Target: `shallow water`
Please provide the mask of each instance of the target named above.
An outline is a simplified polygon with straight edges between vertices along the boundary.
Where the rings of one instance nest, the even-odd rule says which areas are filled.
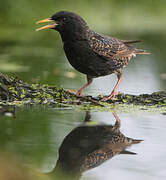
[[[48,0],[46,4],[37,5],[39,1],[16,1],[12,3],[7,0],[1,3],[0,21],[2,25],[0,31],[0,72],[15,76],[30,83],[48,83],[46,84],[77,90],[84,84],[86,80],[85,76],[74,70],[68,62],[64,54],[62,47],[62,42],[57,32],[49,31],[34,32],[37,27],[34,22],[40,19],[46,18],[54,12],[65,8],[72,11],[77,10],[87,21],[90,26],[98,32],[123,39],[139,39],[144,41],[135,45],[152,53],[150,55],[144,55],[135,57],[124,70],[122,83],[120,84],[119,91],[132,94],[150,93],[157,91],[166,89],[166,53],[165,49],[166,45],[165,20],[165,3],[160,1],[131,1],[127,3],[121,0],[117,1],[96,1],[95,5],[87,1],[80,1],[69,4],[64,1],[54,1]],[[27,107],[14,109],[15,117],[4,116],[0,115],[0,140],[1,152],[8,152],[17,157],[25,169],[35,170],[43,174],[50,172],[56,177],[55,168],[59,157],[58,151],[65,137],[73,130],[82,124],[86,116],[86,112],[72,109],[58,109],[42,107]],[[125,179],[148,179],[153,180],[166,178],[166,157],[165,153],[166,145],[166,135],[165,131],[166,125],[166,116],[157,112],[152,113],[140,111],[125,113],[115,109],[121,121],[120,131],[126,136],[131,138],[144,140],[140,143],[127,148],[128,151],[138,153],[135,155],[123,154],[117,155],[103,163],[95,168],[90,169],[83,173],[81,179],[87,180],[114,179],[118,180]],[[85,94],[91,95],[106,94],[110,93],[116,82],[116,75],[108,76],[94,79],[92,85],[85,90]],[[112,112],[91,111],[92,125],[114,125],[115,121]],[[0,179],[2,179],[1,175],[4,165],[2,160],[0,163]],[[4,155],[0,153],[0,158]],[[6,162],[10,162],[7,157]]]
[[[68,110],[60,110],[52,109],[37,108],[33,109],[23,109],[15,114],[16,118],[8,117],[1,117],[0,126],[0,130],[1,134],[0,138],[1,146],[1,151],[7,151],[16,154],[26,166],[30,168],[33,167],[43,173],[48,172],[52,172],[56,165],[58,157],[58,151],[65,137],[75,128],[81,125],[85,118],[86,112],[80,112]],[[126,155],[128,154],[117,155],[95,168],[89,170],[82,174],[82,179],[108,179],[113,178],[120,179],[124,178],[145,179],[153,179],[166,178],[165,168],[166,162],[165,150],[166,146],[165,140],[166,136],[165,131],[166,126],[165,121],[166,120],[165,115],[146,113],[142,114],[138,112],[131,114],[124,114],[119,113],[118,115],[121,121],[120,131],[126,136],[131,138],[144,140],[141,143],[132,145],[126,149],[137,154],[135,155]],[[91,119],[93,126],[96,124],[115,125],[115,119],[111,112],[91,112]]]

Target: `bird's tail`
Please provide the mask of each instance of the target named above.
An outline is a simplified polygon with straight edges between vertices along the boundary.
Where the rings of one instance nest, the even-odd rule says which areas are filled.
[[[137,144],[143,141],[144,140],[136,139],[132,139],[132,144]]]
[[[131,44],[141,42],[141,40],[123,40],[122,39],[123,43],[127,44]]]
[[[133,144],[137,144],[142,142],[144,140],[139,139],[135,139],[127,137],[126,136],[127,140],[126,142],[128,143],[128,147],[129,146]]]
[[[144,50],[140,49],[135,49],[134,52],[136,54],[150,54],[150,53]]]

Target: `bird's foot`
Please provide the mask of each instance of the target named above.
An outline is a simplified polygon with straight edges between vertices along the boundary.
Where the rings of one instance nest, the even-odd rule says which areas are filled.
[[[114,98],[116,96],[114,95],[108,95],[110,96],[105,96],[105,97],[101,99],[101,101],[105,101],[104,102]]]
[[[84,96],[82,94],[82,90],[78,90],[76,94],[78,96]]]
[[[111,100],[117,96],[117,95],[121,93],[122,92],[114,92],[114,91],[108,96],[106,96],[101,99],[101,101],[105,101],[103,102],[110,100],[111,98]]]

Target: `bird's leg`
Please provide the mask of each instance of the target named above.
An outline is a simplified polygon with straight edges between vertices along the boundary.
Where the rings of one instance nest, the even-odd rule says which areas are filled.
[[[81,96],[82,95],[82,91],[88,86],[91,84],[93,79],[91,77],[87,76],[87,83],[81,88],[77,91],[76,95]]]
[[[91,115],[89,111],[86,111],[86,116],[84,122],[90,122],[91,120]]]
[[[120,120],[116,113],[117,112],[113,112],[113,116],[115,117],[116,121],[115,125],[116,127],[120,127]]]
[[[117,87],[118,89],[120,82],[121,84],[122,78],[122,73],[118,73],[117,76],[118,80],[113,90],[110,95],[103,98],[102,101],[106,101],[110,99],[115,97],[118,93],[116,93]]]

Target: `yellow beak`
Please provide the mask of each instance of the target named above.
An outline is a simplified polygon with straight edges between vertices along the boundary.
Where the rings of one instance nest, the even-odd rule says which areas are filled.
[[[37,29],[35,30],[37,31],[45,29],[50,29],[55,27],[59,24],[55,23],[53,24],[47,25]],[[44,19],[36,22],[36,24],[48,22],[52,22],[54,21],[50,18],[46,18],[48,19]]]

